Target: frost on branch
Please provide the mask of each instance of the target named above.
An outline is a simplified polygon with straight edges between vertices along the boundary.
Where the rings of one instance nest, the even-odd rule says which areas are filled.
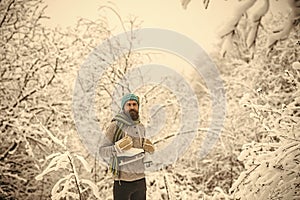
[[[277,143],[251,143],[243,146],[243,150],[238,159],[245,163],[246,171],[242,172],[237,180],[233,185],[230,192],[234,192],[234,197],[238,199],[268,199],[280,198],[281,199],[294,199],[300,197],[300,173],[299,175],[300,167],[300,145],[299,141],[290,142],[286,141],[280,145]]]
[[[233,10],[228,17],[228,20],[224,24],[219,31],[219,35],[222,40],[221,45],[221,54],[224,58],[225,55],[234,51],[233,46],[235,42],[232,37],[238,37],[251,52],[253,54],[255,46],[259,39],[259,31],[266,31],[268,36],[267,40],[265,43],[266,48],[271,48],[279,41],[287,38],[290,32],[299,19],[300,15],[300,0],[288,0],[287,3],[290,9],[290,13],[285,17],[284,22],[279,28],[276,24],[271,30],[266,30],[265,26],[267,26],[271,22],[262,20],[270,13],[270,6],[274,0],[246,0],[244,1],[239,1],[237,9]],[[181,3],[183,8],[186,9],[191,0],[182,0]],[[206,9],[210,1],[204,0],[203,3]]]
[[[101,199],[100,196],[97,185],[93,182],[87,179],[81,178],[79,177],[78,170],[75,164],[76,160],[83,165],[83,166],[90,174],[91,170],[89,165],[85,159],[81,156],[77,154],[73,155],[68,152],[63,153],[55,153],[47,157],[51,160],[47,166],[42,173],[35,177],[37,180],[41,181],[44,177],[50,173],[63,170],[67,170],[69,173],[64,176],[57,181],[53,187],[51,193],[51,198],[54,200],[59,200],[63,198],[72,199],[82,199],[82,198],[86,191],[92,191],[92,195],[98,199]]]
[[[244,163],[245,171],[241,173],[238,179],[232,186],[230,191],[233,193],[233,197],[237,199],[282,199],[287,200],[292,199],[296,199],[300,197],[300,173],[300,140],[299,107],[300,103],[299,98],[299,88],[300,82],[298,78],[300,73],[298,68],[299,62],[293,62],[294,58],[292,53],[298,53],[293,48],[284,50],[290,53],[279,56],[280,62],[272,61],[272,65],[268,67],[256,66],[256,61],[251,63],[253,68],[249,71],[258,70],[252,74],[253,82],[248,81],[248,86],[252,88],[252,92],[245,93],[240,101],[241,105],[250,111],[250,116],[255,124],[256,141],[244,144],[238,159]],[[291,63],[284,66],[280,65],[284,62]]]

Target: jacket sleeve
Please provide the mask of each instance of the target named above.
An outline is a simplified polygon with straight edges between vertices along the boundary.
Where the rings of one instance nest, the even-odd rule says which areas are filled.
[[[100,156],[105,160],[107,160],[112,157],[112,156],[116,154],[116,151],[114,147],[113,139],[116,128],[116,122],[112,122],[108,127],[106,130],[105,135],[105,137],[103,137],[100,145],[99,152]]]

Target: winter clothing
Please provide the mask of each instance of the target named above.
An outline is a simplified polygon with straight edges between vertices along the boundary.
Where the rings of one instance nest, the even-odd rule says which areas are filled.
[[[126,102],[130,100],[133,100],[137,102],[139,106],[140,101],[139,103],[139,97],[134,94],[131,93],[129,94],[124,95],[121,101],[121,108],[123,109]]]
[[[100,148],[100,156],[110,163],[110,169],[114,176],[114,185],[113,192],[114,200],[119,200],[124,199],[129,200],[146,200],[146,192],[145,167],[144,160],[145,152],[154,153],[154,147],[150,140],[145,138],[145,128],[138,118],[138,115],[132,115],[132,113],[128,114],[128,107],[123,108],[127,101],[132,100],[136,101],[139,106],[139,97],[133,94],[127,94],[122,98],[121,105],[122,111],[114,117],[106,132],[106,138],[103,142]]]
[[[117,152],[117,153],[121,153],[132,148],[133,146],[132,138],[130,136],[126,135],[123,138],[117,141],[116,141],[114,146]]]
[[[115,117],[110,125],[107,129],[106,134],[106,139],[103,143],[100,148],[100,155],[105,158],[110,158],[111,171],[113,172],[115,181],[116,180],[133,181],[141,179],[145,177],[144,171],[145,167],[143,161],[144,152],[135,156],[131,157],[118,157],[118,153],[114,145],[118,141],[126,135],[132,138],[132,142],[133,142],[132,146],[135,148],[143,149],[143,144],[145,136],[145,128],[143,124],[138,121],[133,121],[125,114],[122,112]],[[121,161],[127,161],[131,159],[137,159],[136,161],[120,166],[119,165]]]
[[[154,148],[152,143],[149,139],[145,139],[143,144],[143,148],[146,152],[151,153],[155,152],[154,151]]]

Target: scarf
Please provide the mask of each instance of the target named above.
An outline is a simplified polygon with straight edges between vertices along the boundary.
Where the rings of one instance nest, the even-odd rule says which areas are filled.
[[[140,121],[138,120],[134,121],[123,112],[119,112],[112,120],[112,121],[116,121],[116,128],[113,139],[113,143],[114,143],[124,137],[124,132],[121,130],[125,127],[123,126],[130,126],[135,125],[140,123]],[[119,177],[120,174],[119,165],[120,160],[118,159],[117,155],[113,155],[111,162],[110,169],[110,170],[112,173],[114,175]]]

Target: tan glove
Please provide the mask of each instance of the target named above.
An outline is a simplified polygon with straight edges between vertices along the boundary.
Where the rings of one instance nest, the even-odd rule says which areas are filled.
[[[117,152],[120,153],[121,153],[132,148],[133,144],[132,138],[130,136],[126,135],[126,136],[114,143],[116,144],[114,145]]]
[[[153,144],[152,143],[149,139],[144,139],[143,148],[145,151],[149,153],[153,153],[155,149],[154,148]]]

